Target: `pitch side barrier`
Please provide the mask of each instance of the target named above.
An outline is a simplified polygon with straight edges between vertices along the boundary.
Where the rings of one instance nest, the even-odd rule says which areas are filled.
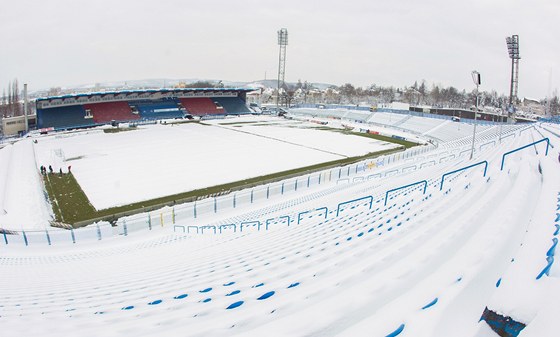
[[[98,241],[115,236],[114,230],[110,224],[96,224],[87,228],[73,229],[68,230],[55,228],[36,231],[16,231],[0,230],[0,243],[6,245],[22,246],[45,245],[51,246],[69,244],[74,244],[84,242]]]
[[[5,231],[1,234],[4,244],[19,244],[27,246],[40,243],[49,245],[58,244],[64,242],[73,244],[87,240],[99,240],[116,235],[127,236],[132,232],[148,229],[152,230],[156,227],[163,227],[170,224],[174,226],[174,232],[193,233],[199,233],[208,232],[209,228],[202,228],[198,226],[177,225],[177,217],[181,222],[181,217],[179,205],[156,213],[149,213],[138,219],[140,222],[135,219],[126,218],[121,220],[117,227],[112,227],[108,224],[90,226],[77,229],[65,230],[56,229],[44,231],[31,231],[15,232]],[[323,172],[316,179],[308,177],[301,186],[309,186],[321,184],[321,180],[329,182],[329,175]],[[242,231],[244,227],[248,228],[247,224],[231,224],[219,226],[216,231],[213,227],[210,232],[222,232],[233,229],[236,233],[238,228]],[[359,163],[350,169],[346,169],[344,173],[366,171],[367,163]],[[212,198],[210,207],[215,213],[224,206],[217,202],[217,198]],[[192,218],[196,218],[201,206],[197,200],[192,207]],[[238,207],[237,203],[243,198],[237,193],[233,193],[233,208]],[[323,207],[315,210],[321,212],[326,219],[328,215],[328,207]],[[367,176],[367,180],[383,177],[381,172]],[[255,193],[253,189],[244,199],[252,200]],[[298,214],[298,223],[302,221],[302,215],[313,211],[306,211]],[[385,172],[385,177],[398,172],[398,169]],[[270,186],[266,186],[266,198],[271,197]],[[285,181],[280,187],[282,194],[286,193],[285,188]],[[343,169],[339,168],[331,171],[336,175]],[[353,181],[364,181],[366,177],[359,177]],[[295,189],[296,183],[287,184]],[[392,159],[382,158],[383,163]],[[260,224],[256,228],[260,230]],[[396,161],[396,158],[391,158]]]
[[[485,160],[480,162],[470,165],[451,171],[445,173],[441,176],[440,187],[440,191],[442,191],[445,180],[445,178],[453,174],[465,171],[478,166],[484,166],[483,177],[487,177],[488,161]],[[335,217],[339,217],[343,206],[356,203],[362,201],[368,201],[370,210],[373,204],[374,197],[370,195],[342,202],[338,204]],[[384,206],[387,206],[388,197],[390,193],[394,192],[418,185],[424,185],[423,194],[427,192],[428,180],[422,180],[414,183],[405,185],[386,191]],[[327,206],[308,211],[304,211],[297,214],[297,224],[301,224],[302,217],[306,214],[319,211],[324,212],[324,219],[328,219],[328,214],[334,213],[329,211]],[[547,138],[541,140],[524,146],[509,152],[503,155],[515,152],[534,145],[535,143],[548,142]],[[291,221],[289,215],[283,215],[272,219],[288,218],[288,226]],[[552,256],[552,262],[549,261],[549,266],[547,267],[549,270],[554,258]],[[551,249],[555,248],[555,244]],[[312,216],[308,216],[310,219]],[[356,206],[351,207],[355,208]]]

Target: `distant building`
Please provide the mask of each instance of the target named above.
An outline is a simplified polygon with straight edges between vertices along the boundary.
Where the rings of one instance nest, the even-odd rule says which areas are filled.
[[[539,100],[525,97],[522,101],[520,109],[526,114],[533,114],[543,116],[545,115],[545,106],[541,104]]]
[[[394,102],[390,103],[381,103],[377,105],[377,109],[384,109],[399,110],[408,111],[410,108],[410,104],[401,102]]]
[[[10,136],[15,136],[24,133],[26,129],[25,124],[25,116],[16,116],[14,117],[5,117],[1,119],[2,126],[2,130],[3,136],[9,137]],[[36,124],[36,115],[27,115],[28,121],[29,129],[35,128]]]

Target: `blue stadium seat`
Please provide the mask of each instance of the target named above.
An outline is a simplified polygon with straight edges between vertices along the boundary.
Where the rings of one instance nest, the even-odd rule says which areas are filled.
[[[248,114],[252,112],[248,108],[245,103],[241,98],[237,97],[215,97],[211,99],[216,102],[226,110],[227,114]]]
[[[37,109],[38,122],[37,126],[39,129],[52,127],[56,129],[64,129],[81,127],[95,125],[93,118],[86,118],[86,112],[82,105],[73,105],[75,106],[55,107],[57,108],[41,109]]]
[[[157,119],[164,119],[181,118],[184,116],[184,112],[180,109],[178,105],[178,101],[174,100],[161,100],[157,101],[147,101],[129,102],[129,105],[136,108],[141,118],[150,120]]]

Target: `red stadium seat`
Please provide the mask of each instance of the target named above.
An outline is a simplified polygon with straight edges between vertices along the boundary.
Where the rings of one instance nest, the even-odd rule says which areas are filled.
[[[141,119],[138,115],[133,113],[130,107],[127,102],[105,102],[103,103],[88,104],[84,105],[84,109],[89,110],[93,118],[94,123],[98,124],[105,123],[113,121],[128,121]]]
[[[224,108],[216,106],[216,104],[209,98],[180,98],[180,102],[189,114],[197,116],[206,115],[227,114]]]

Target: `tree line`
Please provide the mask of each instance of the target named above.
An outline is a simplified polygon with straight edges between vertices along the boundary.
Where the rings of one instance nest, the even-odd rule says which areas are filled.
[[[387,103],[398,101],[417,106],[426,106],[444,108],[457,108],[468,109],[474,106],[476,94],[475,90],[470,91],[460,90],[452,86],[443,86],[436,84],[429,85],[426,81],[415,81],[413,85],[403,87],[383,86],[373,84],[364,88],[347,83],[340,86],[332,86],[323,90],[319,90],[310,83],[299,80],[295,85],[290,86],[287,90],[287,95],[291,103],[358,104],[363,103],[371,105]],[[509,97],[503,94],[499,94],[495,89],[490,91],[482,91],[478,92],[479,105],[500,110],[505,110],[509,104]],[[550,100],[544,99],[540,100],[541,105],[547,106],[547,110],[556,115],[560,113],[560,101],[556,90]]]
[[[4,88],[0,102],[0,116],[5,117],[10,117],[23,115],[24,108],[21,99],[21,95],[18,81],[19,80],[15,79],[9,82],[7,92]]]

